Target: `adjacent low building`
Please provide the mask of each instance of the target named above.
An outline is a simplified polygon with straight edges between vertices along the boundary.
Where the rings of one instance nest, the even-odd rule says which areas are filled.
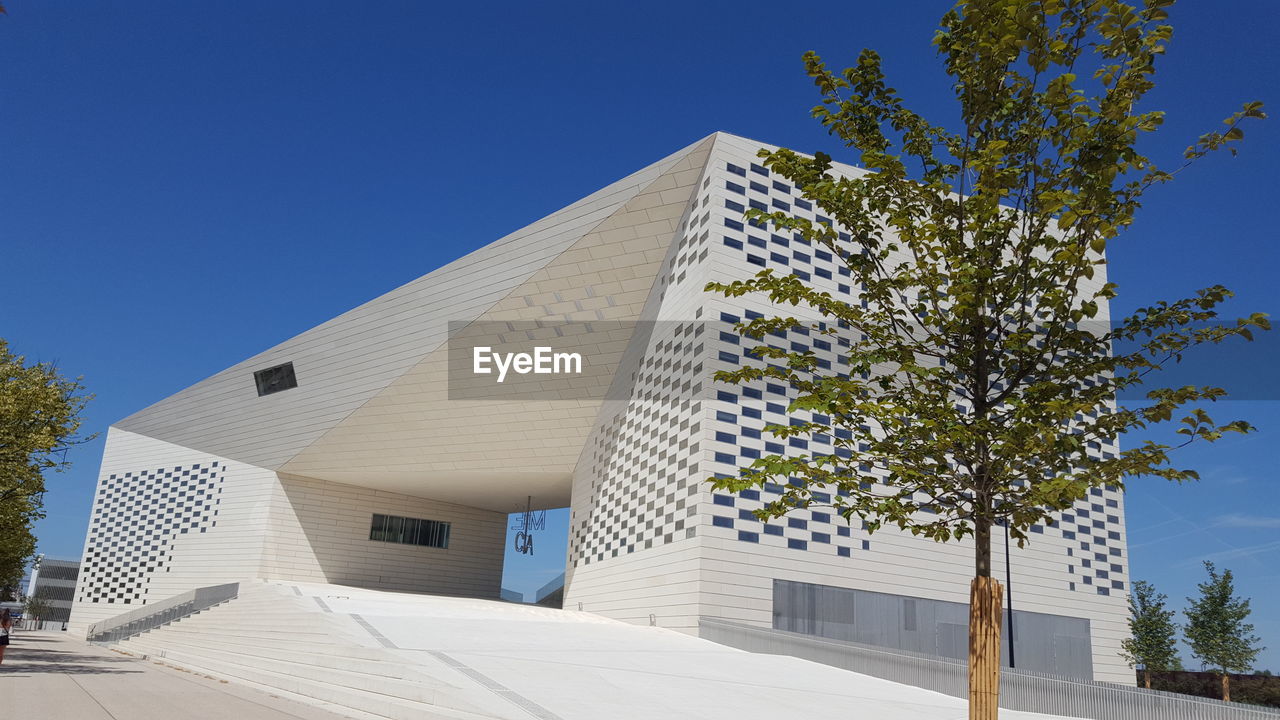
[[[39,556],[31,571],[27,592],[28,597],[38,598],[48,604],[49,610],[40,617],[42,621],[54,623],[65,623],[69,621],[81,562],[73,560],[61,560]]]
[[[750,361],[730,324],[772,309],[760,298],[727,299],[703,291],[708,280],[747,277],[763,268],[795,274],[851,300],[858,295],[838,257],[743,220],[746,207],[783,209],[823,223],[823,213],[756,162],[760,143],[717,132],[526,227],[118,422],[109,430],[72,618],[77,628],[197,587],[253,577],[337,583],[380,589],[499,598],[508,513],[534,508],[571,508],[563,607],[697,633],[699,617],[714,617],[950,656],[963,655],[972,546],[964,542],[942,545],[891,530],[869,534],[816,507],[764,524],[751,515],[775,489],[713,494],[705,479],[782,449],[762,428],[787,419],[788,387],[721,387],[710,378],[715,370]],[[1125,630],[1127,571],[1122,495],[1101,489],[1011,555],[1018,667],[1121,682],[1134,679],[1117,654]],[[840,353],[798,330],[785,341],[812,349],[837,367]],[[806,442],[829,451],[833,440],[816,436]]]

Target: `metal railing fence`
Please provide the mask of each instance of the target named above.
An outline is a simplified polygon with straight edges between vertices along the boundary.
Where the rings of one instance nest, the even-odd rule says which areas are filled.
[[[89,642],[105,644],[118,642],[170,623],[235,598],[238,596],[239,582],[221,585],[199,588],[134,610],[90,626],[86,638]]]
[[[1070,679],[1031,671],[1003,668],[1001,676],[1000,708],[1098,720],[1280,720],[1280,710],[1108,683]],[[792,656],[899,683],[907,684],[961,698],[967,697],[967,663],[963,661],[754,626],[704,616],[699,622],[699,636],[714,642],[752,652]]]

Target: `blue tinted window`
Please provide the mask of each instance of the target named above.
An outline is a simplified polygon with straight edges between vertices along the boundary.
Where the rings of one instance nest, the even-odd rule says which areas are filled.
[[[745,194],[745,188],[738,184],[732,182],[726,181],[725,185],[727,189],[733,192],[740,194]]]
[[[738,540],[746,542],[757,543],[759,542],[759,534],[754,532],[742,531],[738,531]]]
[[[717,493],[713,495],[713,503],[716,505],[728,506],[730,507],[734,506],[734,497]]]
[[[723,240],[724,245],[739,250],[743,249],[743,243],[740,241],[726,237],[724,237]]]
[[[726,169],[731,173],[745,177],[746,171],[742,168],[730,163],[726,164]]]
[[[732,518],[716,516],[712,518],[714,526],[721,527],[730,528],[734,527],[734,521]]]
[[[764,533],[767,535],[782,536],[783,534],[783,530],[782,526],[776,525],[766,525],[763,526]]]
[[[802,540],[794,539],[788,539],[788,548],[793,549],[803,550],[807,550],[807,542]]]

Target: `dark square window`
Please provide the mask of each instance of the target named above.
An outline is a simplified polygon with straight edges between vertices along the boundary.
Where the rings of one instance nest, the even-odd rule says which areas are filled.
[[[261,396],[297,387],[297,382],[294,368],[291,361],[283,364],[254,372],[258,395]]]

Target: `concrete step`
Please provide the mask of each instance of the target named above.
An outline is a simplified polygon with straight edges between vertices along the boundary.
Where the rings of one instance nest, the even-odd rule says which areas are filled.
[[[189,626],[197,625],[210,628],[223,627],[233,627],[249,629],[278,630],[285,630],[293,632],[316,632],[318,628],[323,631],[326,624],[331,625],[334,617],[344,618],[347,616],[322,615],[318,613],[313,617],[297,613],[270,618],[256,616],[250,613],[237,612],[232,608],[230,612],[220,613],[211,613],[189,616],[171,624],[183,623]]]
[[[205,636],[212,634],[228,637],[253,638],[264,642],[287,641],[303,641],[320,645],[348,645],[352,641],[347,637],[326,632],[301,632],[254,629],[239,629],[232,624],[212,629],[204,626],[188,625],[178,622],[157,629],[167,632]]]
[[[152,657],[181,657],[216,661],[342,687],[351,687],[378,694],[415,702],[453,707],[464,704],[456,698],[447,701],[445,696],[465,694],[462,690],[437,681],[429,681],[423,678],[408,680],[382,675],[310,664],[302,664],[277,659],[207,648],[184,646],[154,641],[138,643],[130,642],[135,648]]]
[[[222,643],[212,639],[195,640],[180,636],[169,635],[153,636],[148,635],[130,639],[128,643],[134,646],[150,648],[160,651],[171,649],[196,653],[207,650],[234,657],[256,658],[305,666],[309,665],[414,682],[424,682],[431,686],[453,687],[444,682],[428,676],[406,664],[399,658],[369,648],[370,654],[366,657],[355,657],[344,650],[341,655],[323,651],[332,649],[312,646],[304,650],[283,649],[276,646]]]
[[[182,633],[170,632],[178,626],[170,626],[139,635],[129,640],[162,638],[166,642],[194,643],[202,646],[206,645],[234,651],[245,651],[265,647],[286,651],[307,654],[325,654],[336,653],[345,657],[374,660],[378,660],[386,657],[386,651],[379,647],[353,645],[331,642],[317,643],[299,639],[285,640],[273,639],[265,643],[261,637],[252,635],[231,635],[212,633]]]
[[[494,720],[498,718],[516,719],[522,716],[516,712],[497,714],[471,712],[450,707],[407,700],[354,687],[344,686],[231,662],[207,656],[177,651],[166,651],[163,657],[158,658],[166,664],[274,691],[280,691],[352,709],[357,711],[395,720]],[[140,646],[128,647],[129,641],[120,644],[119,650],[157,658],[154,654],[139,652]]]

